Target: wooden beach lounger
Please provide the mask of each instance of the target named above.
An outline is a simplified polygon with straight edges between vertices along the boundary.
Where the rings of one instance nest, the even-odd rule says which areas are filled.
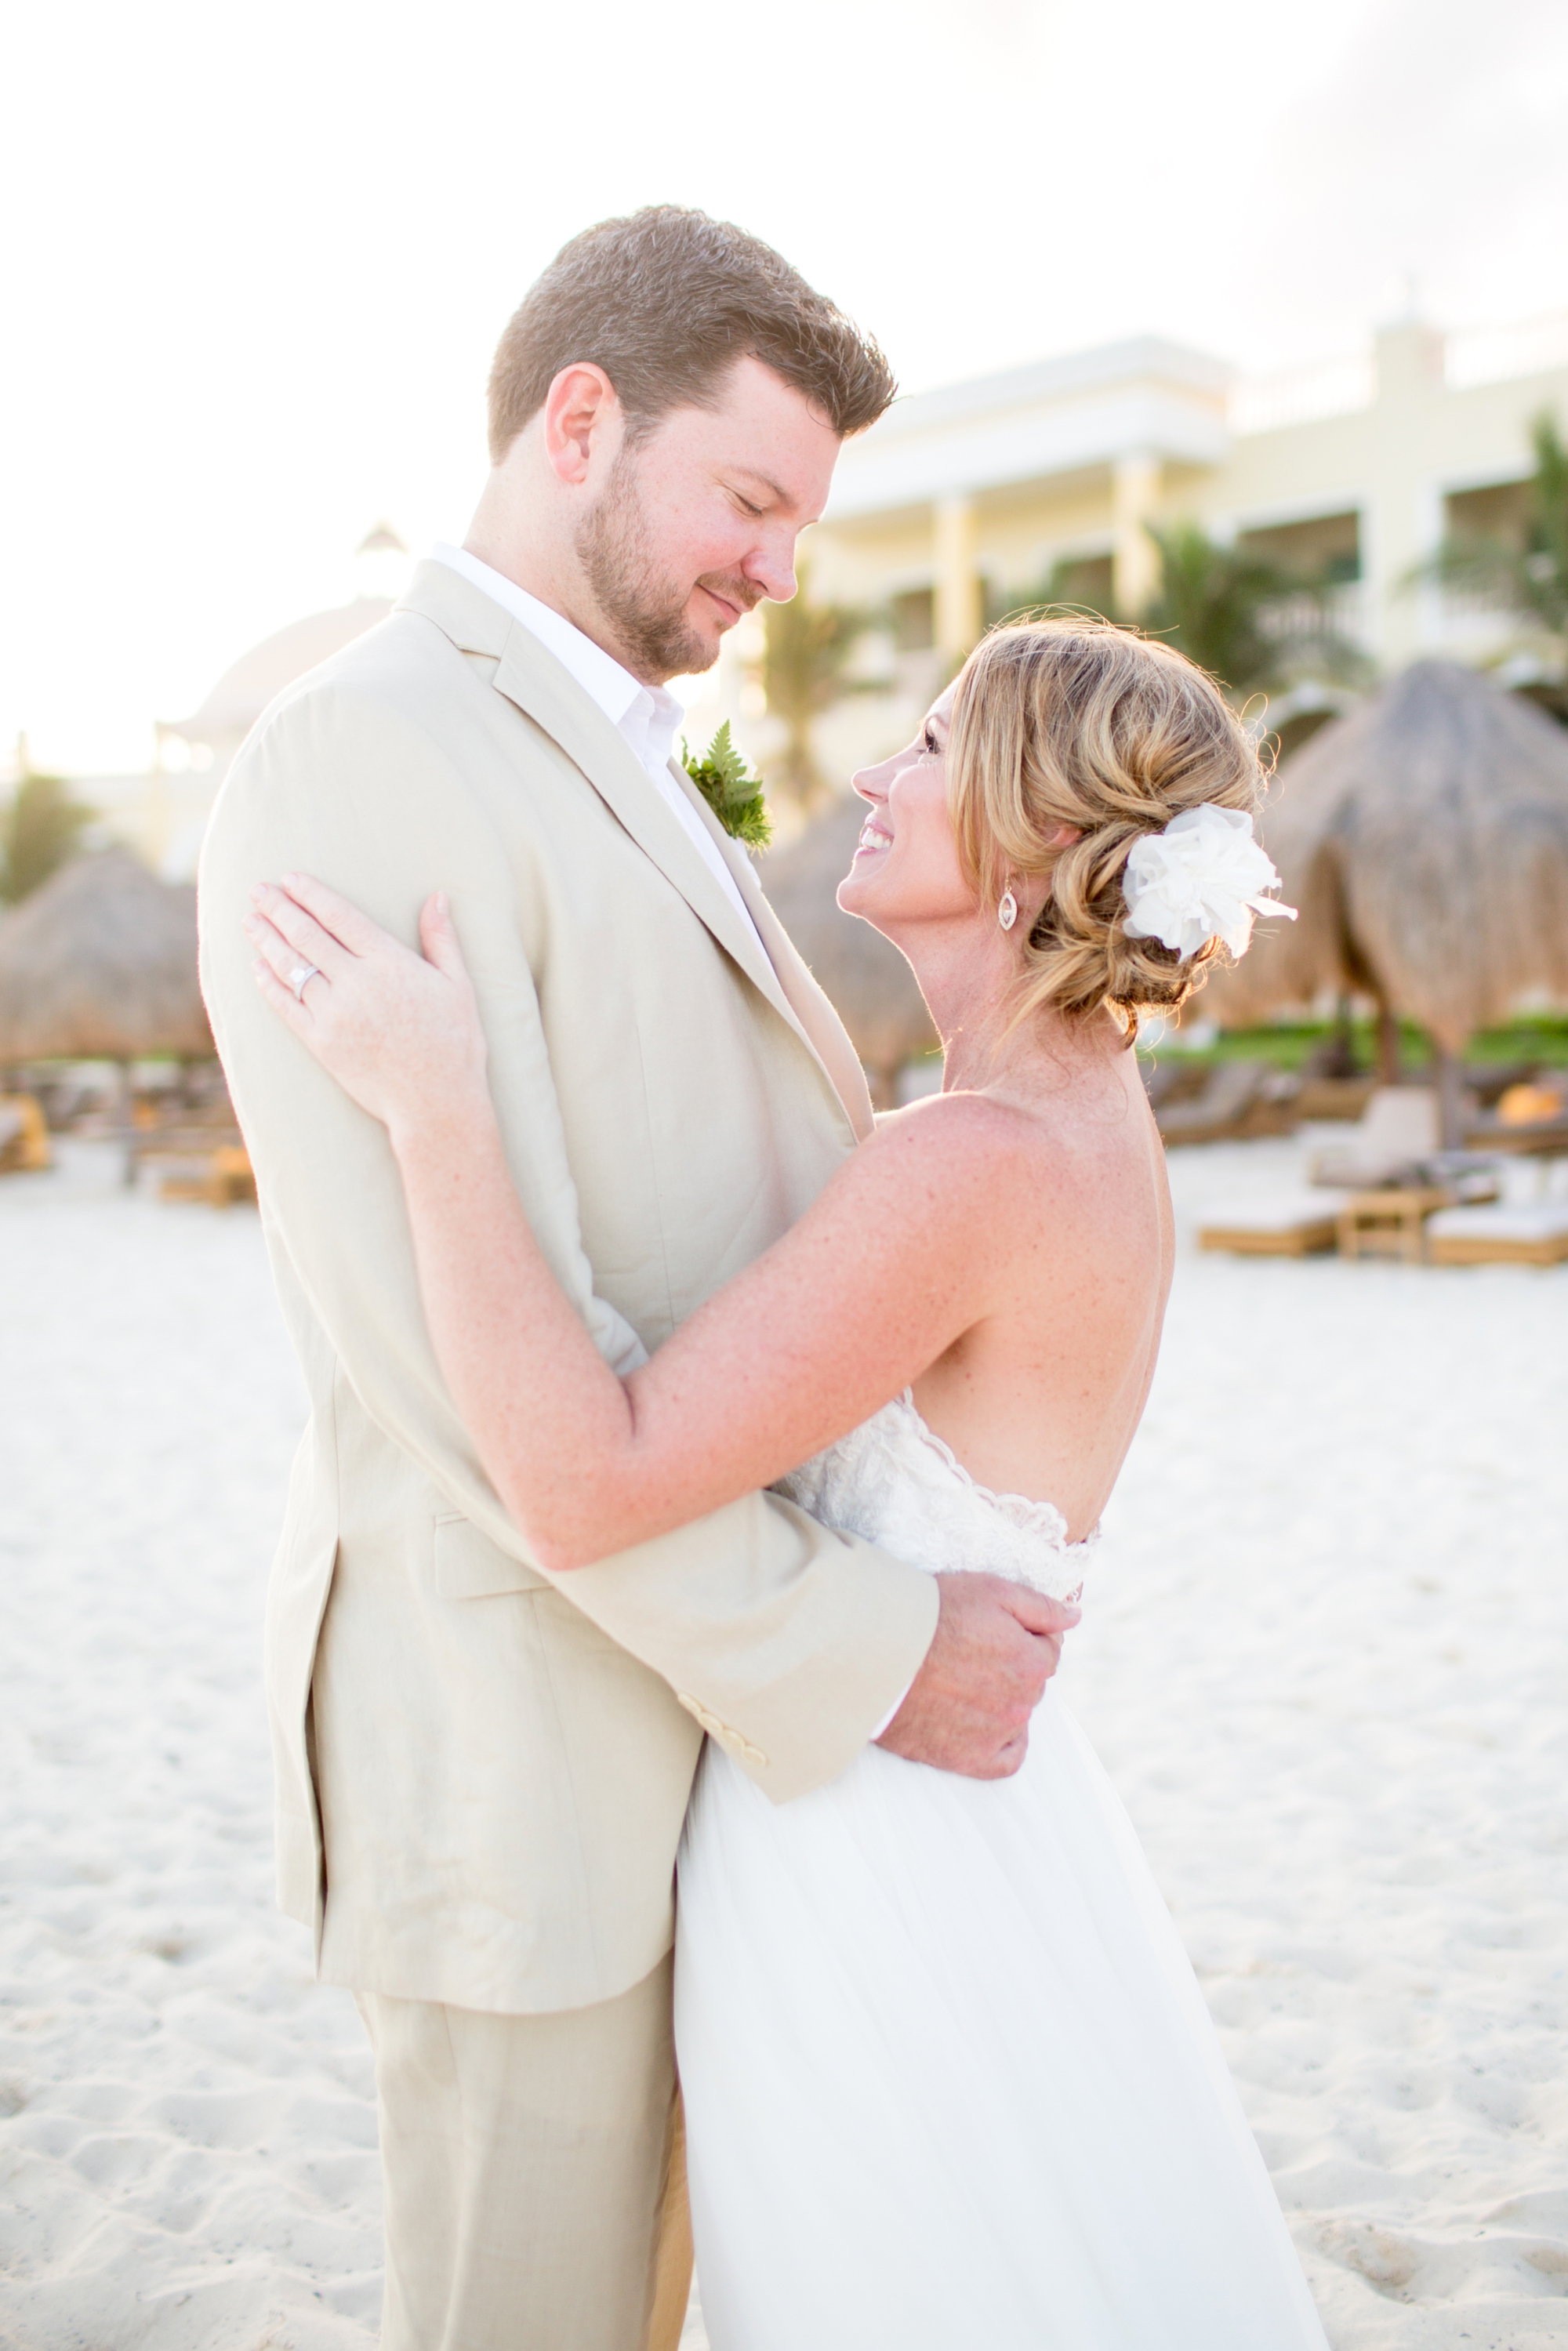
[[[1432,1217],[1426,1228],[1428,1261],[1437,1265],[1474,1265],[1502,1262],[1546,1266],[1568,1261],[1568,1201],[1551,1200],[1541,1202],[1448,1208]]]
[[[1333,1249],[1337,1246],[1339,1212],[1344,1202],[1338,1196],[1320,1190],[1281,1196],[1266,1202],[1240,1204],[1213,1212],[1199,1228],[1199,1249],[1257,1256],[1300,1257]]]
[[[1155,1102],[1156,1123],[1166,1146],[1277,1136],[1292,1132],[1297,1123],[1294,1080],[1286,1079],[1265,1062],[1232,1061],[1218,1063],[1210,1073],[1201,1094],[1166,1104]]]
[[[152,1166],[160,1199],[173,1202],[200,1202],[218,1208],[256,1200],[255,1176],[243,1143],[219,1138],[167,1142],[138,1155],[141,1161]]]
[[[1412,1087],[1380,1087],[1375,1092],[1362,1118],[1343,1141],[1316,1154],[1311,1170],[1313,1184],[1361,1189],[1394,1182],[1436,1153],[1441,1142],[1437,1098],[1433,1090]]]
[[[0,1173],[47,1171],[53,1162],[44,1112],[36,1098],[25,1094],[0,1097]]]

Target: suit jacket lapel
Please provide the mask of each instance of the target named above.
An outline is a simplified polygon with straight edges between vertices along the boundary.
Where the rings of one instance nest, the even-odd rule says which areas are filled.
[[[671,774],[716,841],[754,916],[749,924],[738,911],[672,810],[667,807],[619,730],[543,644],[483,591],[442,563],[421,563],[401,602],[434,622],[463,650],[497,660],[494,686],[544,730],[568,754],[623,827],[687,902],[713,935],[798,1034],[821,1065],[858,1137],[864,1139],[873,1123],[864,1074],[842,1026],[765,898],[746,854],[728,836],[683,769],[672,761]]]
[[[494,687],[534,720],[571,758],[619,820],[693,908],[716,939],[787,1019],[789,1004],[758,938],[739,914],[674,812],[665,805],[622,734],[549,651],[498,605],[450,568],[434,561],[422,564],[402,602],[436,622],[463,649],[497,659]]]
[[[685,772],[672,761],[672,775],[695,807],[737,879],[781,989],[788,999],[796,1024],[824,1067],[860,1140],[873,1132],[874,1118],[863,1068],[834,1008],[816,980],[765,894],[747,852],[727,832]]]

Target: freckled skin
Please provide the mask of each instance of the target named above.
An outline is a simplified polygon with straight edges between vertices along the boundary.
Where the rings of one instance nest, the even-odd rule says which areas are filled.
[[[1109,1014],[1080,1027],[1052,1016],[996,1042],[1017,946],[1044,904],[1044,888],[1017,881],[1020,914],[1010,935],[977,903],[963,872],[948,813],[946,755],[951,690],[934,707],[914,745],[853,779],[868,804],[867,827],[839,904],[883,930],[912,961],[947,1049],[945,1093],[882,1123],[876,1143],[910,1129],[935,1195],[969,1178],[974,1205],[949,1246],[997,1275],[985,1306],[914,1382],[922,1414],[983,1484],[1056,1500],[1077,1537],[1095,1524],[1137,1426],[1152,1378],[1173,1261],[1172,1219],[1162,1149],[1134,1058]]]

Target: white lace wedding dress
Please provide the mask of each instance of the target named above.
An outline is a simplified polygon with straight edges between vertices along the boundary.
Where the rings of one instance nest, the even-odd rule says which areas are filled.
[[[1118,1799],[1053,1686],[1035,1718],[1028,1763],[1011,1781],[977,1783],[867,1749],[831,1785],[777,1808],[710,1742],[694,1797],[680,1863],[676,2010],[702,2308],[715,2351],[1326,2351],[1323,2335],[1190,1968]],[[827,1523],[866,1535],[921,1568],[988,1570],[1064,1597],[1082,1582],[1088,1545],[1070,1546],[1057,1510],[977,1486],[905,1397],[784,1481],[784,1490]]]

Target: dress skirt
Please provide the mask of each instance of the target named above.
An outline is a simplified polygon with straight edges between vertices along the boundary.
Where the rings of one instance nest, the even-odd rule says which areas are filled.
[[[832,1784],[777,1808],[710,1742],[694,1796],[680,1862],[675,2011],[702,2304],[713,2351],[1324,2351],[1323,2333],[1193,1973],[1119,1799],[1054,1687],[1036,1715],[1027,1764],[1010,1781],[968,1782],[870,1748]]]

